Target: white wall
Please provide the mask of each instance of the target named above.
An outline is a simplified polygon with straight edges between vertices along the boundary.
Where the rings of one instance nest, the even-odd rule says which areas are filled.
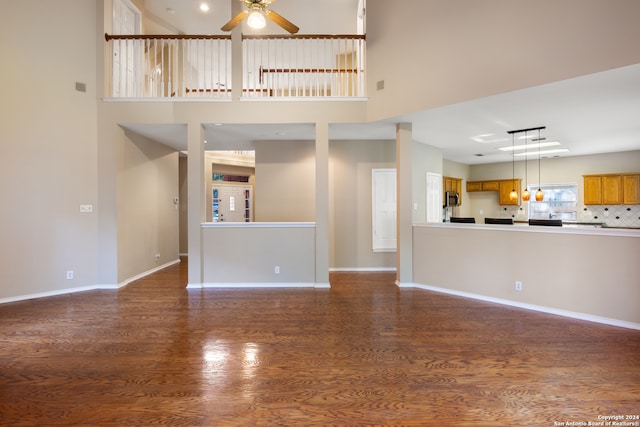
[[[443,170],[443,161],[442,152],[436,148],[422,143],[414,142],[412,155],[413,163],[413,198],[414,202],[413,217],[413,222],[426,222],[426,174],[429,172],[439,174],[443,176],[447,174]]]
[[[640,296],[638,281],[640,265],[637,261],[640,250],[640,236],[626,237],[607,235],[604,230],[598,230],[593,234],[578,234],[576,229],[546,230],[554,227],[536,227],[543,230],[532,231],[529,226],[496,226],[475,224],[459,227],[447,225],[420,225],[414,227],[414,280],[416,284],[441,288],[448,292],[461,293],[506,301],[512,304],[531,305],[548,309],[595,317],[603,323],[630,322],[640,329],[640,312],[637,307]],[[522,281],[523,291],[515,291],[515,280]]]
[[[251,223],[245,224],[220,223],[204,225],[202,229],[203,253],[203,282],[204,286],[263,284],[269,283],[305,286],[315,286],[315,227],[309,223],[302,223],[287,225],[268,223]],[[275,272],[275,266],[279,266],[279,273]]]
[[[25,0],[3,2],[0,17],[0,49],[3,57],[0,84],[0,143],[2,151],[0,158],[0,182],[3,206],[0,216],[3,228],[0,247],[0,299],[95,285],[97,276],[97,212],[100,208],[96,188],[97,177],[96,86],[95,1],[69,0],[52,2]],[[93,204],[93,213],[79,213],[80,204]],[[75,91],[75,82],[86,84],[86,92]],[[65,272],[74,270],[74,278],[67,281]]]
[[[334,269],[358,270],[395,268],[395,253],[373,252],[372,247],[372,168],[395,168],[395,141],[381,140],[361,140],[359,141],[330,141],[329,185],[330,239],[330,253],[329,266]]]
[[[313,141],[255,141],[255,157],[256,161],[254,205],[255,221],[260,222],[315,222],[315,146]]]
[[[179,248],[179,205],[174,203],[179,194],[178,152],[166,146],[131,132],[125,132],[118,170],[118,284],[140,274],[171,262],[178,260]]]
[[[530,1],[494,0],[473,1],[453,0],[406,0],[399,2],[384,0],[367,0],[367,58],[369,119],[373,120],[479,98],[632,64],[640,63],[640,51],[636,45],[640,37],[640,27],[637,23],[640,12],[640,2],[633,0],[574,0],[540,0]],[[376,82],[385,81],[384,90],[376,91]]]

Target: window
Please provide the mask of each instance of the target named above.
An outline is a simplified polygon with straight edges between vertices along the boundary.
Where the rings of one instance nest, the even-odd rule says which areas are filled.
[[[565,184],[550,184],[542,185],[541,188],[544,193],[544,200],[540,202],[535,201],[535,193],[538,189],[538,185],[530,185],[528,188],[532,197],[529,203],[529,219],[560,219],[564,221],[577,221],[577,213],[578,187],[577,183],[567,183]]]

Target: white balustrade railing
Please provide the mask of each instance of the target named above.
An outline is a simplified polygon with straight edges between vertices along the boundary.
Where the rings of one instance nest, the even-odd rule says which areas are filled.
[[[304,35],[282,36],[245,36],[243,38],[243,62],[244,66],[243,85],[245,97],[365,97],[365,37],[357,35]]]
[[[230,36],[115,36],[106,35],[106,39],[111,43],[112,66],[111,91],[110,96],[118,98],[131,98],[200,97],[230,98],[231,94],[231,40]]]
[[[231,36],[143,35],[105,35],[111,55],[110,96],[116,98],[230,98],[232,93]],[[243,71],[242,76],[242,98],[287,97],[364,97],[366,89],[365,72],[365,37],[345,35],[246,36],[242,38]]]

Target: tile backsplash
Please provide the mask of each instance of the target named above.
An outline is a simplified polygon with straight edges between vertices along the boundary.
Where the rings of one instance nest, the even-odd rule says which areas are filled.
[[[605,223],[610,227],[629,227],[640,228],[640,205],[591,205],[587,206],[583,206],[578,209],[578,222],[592,222]]]
[[[640,205],[590,205],[586,206],[579,206],[577,212],[577,221],[585,223],[604,223],[610,227],[625,227],[640,228]],[[519,207],[515,206],[501,207],[501,217],[511,217],[517,220],[527,221],[528,217],[527,204]]]

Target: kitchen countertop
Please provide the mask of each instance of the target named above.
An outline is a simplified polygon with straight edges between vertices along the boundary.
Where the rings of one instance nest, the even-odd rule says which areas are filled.
[[[640,227],[611,226],[606,223],[602,222],[587,222],[567,221],[563,221],[563,227],[582,226],[598,228],[621,229],[640,230]],[[513,224],[524,225],[528,225],[528,221],[523,221],[515,220]]]
[[[509,231],[520,232],[550,233],[573,234],[582,234],[606,236],[631,237],[636,237],[640,238],[640,228],[609,227],[603,226],[601,222],[597,224],[591,223],[567,223],[561,227],[553,226],[529,226],[527,222],[517,221],[512,225],[491,224],[477,223],[453,223],[449,222],[433,223],[414,223],[414,226],[427,226],[441,228],[460,228],[482,230]]]

